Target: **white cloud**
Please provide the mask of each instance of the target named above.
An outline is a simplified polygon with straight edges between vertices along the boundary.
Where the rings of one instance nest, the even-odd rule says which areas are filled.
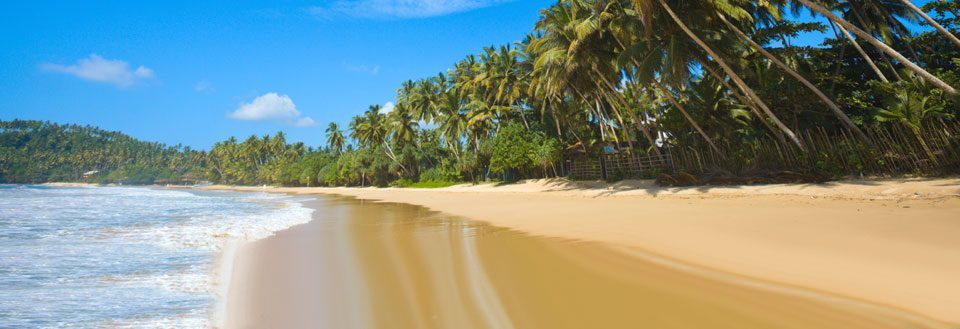
[[[373,18],[421,18],[439,16],[486,7],[514,0],[335,0],[331,4],[320,6],[315,6],[308,8],[308,12],[316,17],[323,19],[330,19],[345,16],[350,17]]]
[[[395,104],[392,102],[386,102],[385,105],[383,105],[380,111],[380,112],[384,114],[388,114],[392,112],[395,108]]]
[[[74,65],[66,65],[50,63],[45,63],[41,64],[41,68],[48,71],[69,74],[82,79],[92,81],[106,83],[121,87],[129,87],[141,81],[154,78],[154,71],[144,66],[140,66],[132,70],[127,62],[120,60],[112,60],[106,59],[96,54],[92,54],[87,58],[79,59]]]
[[[298,127],[307,127],[316,126],[316,123],[317,124],[315,120],[309,117],[304,117],[296,120],[293,124]]]
[[[277,93],[271,92],[255,98],[252,102],[240,104],[238,108],[228,116],[234,119],[249,121],[274,121],[301,127],[312,126],[317,124],[311,117],[303,117],[292,100],[288,95],[278,95]]]

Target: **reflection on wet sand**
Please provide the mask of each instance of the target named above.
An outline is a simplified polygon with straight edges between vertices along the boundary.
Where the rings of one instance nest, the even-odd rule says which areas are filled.
[[[413,205],[373,203],[337,197],[319,197],[314,221],[245,247],[237,259],[228,299],[226,327],[239,328],[636,328],[928,328],[891,312],[879,312],[835,299],[785,293],[718,280],[645,261],[599,245],[539,237],[439,214]]]

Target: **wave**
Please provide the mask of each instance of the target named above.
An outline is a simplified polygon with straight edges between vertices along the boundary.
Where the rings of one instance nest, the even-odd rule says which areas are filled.
[[[313,210],[304,206],[305,198],[263,193],[215,192],[126,187],[79,188],[73,187],[43,187],[0,188],[0,267],[11,271],[0,271],[0,284],[16,285],[22,294],[7,296],[0,289],[0,297],[12,297],[9,303],[0,302],[0,314],[14,314],[9,318],[0,317],[0,328],[28,323],[42,327],[192,328],[210,327],[226,281],[217,275],[222,271],[219,256],[229,254],[229,247],[240,241],[253,241],[267,237],[278,231],[310,221]],[[55,299],[62,299],[61,305],[42,315],[29,311]]]

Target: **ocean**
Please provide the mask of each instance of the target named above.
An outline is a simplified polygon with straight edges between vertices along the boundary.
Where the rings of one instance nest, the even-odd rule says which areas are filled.
[[[260,239],[291,226],[308,222],[313,211],[303,205],[304,198],[274,194],[160,189],[133,187],[64,187],[0,185],[0,328],[203,328],[215,325],[222,287],[218,287],[218,258],[233,241]]]

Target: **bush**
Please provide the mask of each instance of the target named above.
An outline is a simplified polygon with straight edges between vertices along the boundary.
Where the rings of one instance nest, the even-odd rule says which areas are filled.
[[[535,135],[525,130],[523,126],[513,123],[502,126],[498,133],[491,141],[491,159],[489,168],[491,172],[502,173],[512,169],[523,169],[529,167],[532,163],[530,155],[534,153],[534,144],[530,142],[535,139]]]
[[[392,187],[397,187],[401,188],[408,187],[414,184],[415,182],[408,178],[400,178],[390,183],[391,188]]]
[[[456,185],[461,184],[460,182],[446,181],[425,181],[421,182],[414,183],[406,187],[413,188],[440,188],[452,186]]]
[[[461,181],[461,176],[459,170],[448,165],[445,163],[440,166],[433,168],[428,169],[421,173],[420,177],[420,181],[447,181],[452,182]]]

